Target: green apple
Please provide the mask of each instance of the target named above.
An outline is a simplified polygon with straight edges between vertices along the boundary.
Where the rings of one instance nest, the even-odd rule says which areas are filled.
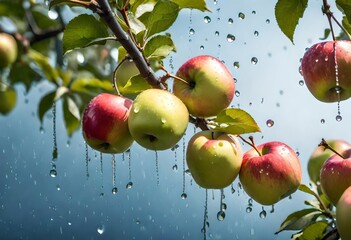
[[[319,184],[320,180],[320,173],[322,166],[327,159],[332,155],[334,154],[332,151],[322,146],[317,146],[309,158],[307,168],[310,179],[315,183]],[[331,140],[326,140],[327,144],[332,148],[338,152],[342,152],[350,148],[351,148],[351,145],[347,142],[343,140],[337,139],[329,139]]]
[[[274,141],[272,142],[264,143],[246,152],[243,157],[243,160],[239,176],[243,188],[248,195],[257,202],[263,205],[272,205],[295,192],[301,184],[302,176],[302,171],[299,159],[294,150],[287,145],[281,142]]]
[[[342,240],[347,240],[351,239],[351,187],[348,187],[343,193],[340,198],[336,206],[336,226],[339,234]]]
[[[186,152],[186,159],[189,170],[196,183],[203,188],[212,189],[221,189],[230,185],[236,178],[240,170],[243,155],[242,148],[238,140],[235,136],[224,133],[207,130],[208,131],[201,131],[197,133],[189,140]]]
[[[190,114],[196,117],[211,117],[216,115],[229,106],[234,96],[235,88],[235,83],[231,74],[223,62],[211,56],[205,55],[201,55],[190,59],[183,64],[176,73],[176,76],[184,80],[180,80],[175,77],[173,84],[173,93],[184,102],[188,109]]]
[[[315,98],[323,102],[335,102],[345,100],[351,97],[351,41],[345,40],[339,40],[335,41],[328,41],[315,44],[305,52],[301,62],[301,70],[306,86]]]
[[[1,82],[0,83],[0,114],[5,115],[9,114],[14,108],[16,106],[17,100],[17,94],[15,90],[12,86],[9,86]]]
[[[115,76],[118,89],[120,93],[120,94],[125,95],[129,97],[130,91],[128,91],[125,87],[125,86],[131,78],[140,74],[140,73],[134,62],[131,60],[125,60],[119,65],[115,73]],[[135,98],[134,94],[132,97]]]
[[[0,69],[3,68],[5,68],[11,65],[16,60],[17,56],[17,43],[13,36],[9,34],[5,33],[0,33]]]
[[[129,131],[128,124],[128,120],[130,109],[132,105],[132,100],[116,95],[105,93],[101,93],[92,99],[86,108],[83,115],[82,124],[83,137],[88,145],[94,149],[104,153],[121,153],[129,149],[133,142],[133,139]]]
[[[341,153],[342,157],[337,154],[333,154],[331,157],[326,160],[322,167],[320,175],[320,185],[323,192],[332,204],[336,205],[340,197],[343,193],[351,184],[351,148]]]
[[[171,93],[165,90],[157,89],[147,89],[139,94],[135,99],[129,115],[128,123],[130,132],[137,143],[147,149],[156,150],[164,150],[173,147],[182,137],[188,126],[189,116],[188,110],[181,100]]]

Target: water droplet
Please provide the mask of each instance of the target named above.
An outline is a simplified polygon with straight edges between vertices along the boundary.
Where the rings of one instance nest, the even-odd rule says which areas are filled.
[[[189,31],[190,36],[191,35],[195,34],[195,30],[191,28]]]
[[[133,109],[134,113],[138,113],[139,111],[139,107],[135,106],[134,107],[134,111]]]
[[[132,183],[131,181],[127,183],[126,188],[127,189],[131,189],[133,186],[133,181]]]
[[[164,125],[166,123],[166,119],[164,118],[162,118],[161,121]]]
[[[186,171],[185,169],[185,174],[189,175],[190,177],[191,175],[191,173],[189,169],[187,169]]]
[[[267,213],[266,212],[262,207],[262,211],[259,213],[259,217],[263,219],[266,218]]]
[[[61,189],[60,185],[57,185],[56,187],[57,191],[60,191]]]
[[[235,92],[235,96],[239,97],[240,95],[240,93],[237,89]]]
[[[117,187],[113,187],[112,190],[112,194],[115,194],[113,195],[117,194],[118,190]]]
[[[204,50],[204,46],[202,44],[200,47],[200,50]]]
[[[304,81],[302,80],[300,80],[299,83],[300,86],[303,86],[304,85]]]
[[[266,23],[269,24],[270,22],[270,20],[268,19],[266,19]]]
[[[215,36],[219,36],[219,31],[215,31]]]
[[[336,117],[336,121],[340,122],[341,120],[342,122],[342,116],[338,114]]]
[[[253,9],[252,14],[255,15],[256,13],[255,9],[254,11]]]
[[[246,209],[247,214],[248,213],[251,213],[252,211],[252,207],[250,206],[249,205]]]
[[[258,31],[254,31],[254,36],[257,36],[255,37],[259,36],[259,32]]]
[[[227,37],[227,41],[230,42],[234,42],[235,40],[235,36],[231,34],[228,34]]]
[[[181,199],[183,199],[183,200],[187,198],[187,194],[186,193],[182,193],[181,195]]]
[[[320,123],[321,122],[323,125],[325,123],[325,119],[321,119]]]
[[[173,171],[177,171],[178,169],[178,167],[176,163],[175,165],[173,165],[172,169]]]
[[[234,22],[232,18],[229,18],[228,21],[229,24],[233,24],[233,22]]]
[[[225,212],[222,210],[217,213],[217,217],[218,221],[223,221],[225,218]]]
[[[245,14],[241,12],[238,14],[238,18],[242,20],[245,19]]]
[[[222,203],[221,206],[221,208],[224,212],[227,208],[227,204],[226,203]]]
[[[272,119],[268,119],[266,122],[266,124],[268,127],[272,127],[274,125],[274,121]]]
[[[258,63],[258,59],[256,57],[252,57],[251,59],[251,63],[255,65]]]
[[[209,16],[205,16],[204,19],[205,24],[206,23],[210,23],[211,22],[211,18]]]
[[[240,63],[237,61],[236,60],[233,64],[234,68],[238,69],[240,67]]]
[[[50,176],[54,178],[57,176],[57,171],[55,169],[51,169],[50,172]]]
[[[102,225],[98,227],[97,230],[97,231],[100,235],[104,233],[105,229],[104,225]]]

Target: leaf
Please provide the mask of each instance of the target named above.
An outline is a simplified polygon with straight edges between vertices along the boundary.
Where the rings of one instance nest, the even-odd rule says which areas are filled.
[[[301,184],[298,189],[303,192],[307,193],[317,198],[318,198],[317,192],[316,194],[313,190],[312,190],[306,185],[305,184]]]
[[[149,40],[146,44],[145,46],[144,53],[145,57],[149,59],[152,58],[159,58],[163,59],[169,55],[171,51],[176,52],[176,48],[170,36],[166,35],[157,35]]]
[[[212,126],[214,130],[216,130],[236,135],[239,134],[250,133],[255,132],[259,132],[261,131],[259,127],[255,121],[250,114],[243,110],[235,108],[229,108],[224,110],[220,113],[217,116],[213,121],[214,125]]]
[[[67,92],[68,94],[69,90],[67,87],[58,87],[56,91],[54,101],[56,101],[66,94]]]
[[[302,18],[305,10],[307,8],[307,4],[308,0],[278,0],[278,1],[275,7],[275,15],[278,25],[283,33],[290,39],[293,44],[293,37],[295,30],[300,18]]]
[[[79,107],[78,109],[77,105],[70,97],[66,96],[64,99],[63,104],[63,113],[66,130],[68,135],[71,137],[74,132],[80,127],[80,116],[78,119],[77,110],[79,113]]]
[[[305,240],[311,240],[311,239],[315,240],[322,239],[325,233],[327,226],[328,228],[328,224],[329,223],[320,221],[311,224],[305,228],[304,228],[302,232],[299,233],[292,237],[292,239]]]
[[[350,23],[351,23],[351,4],[350,0],[336,0],[336,3],[342,10],[345,15]]]
[[[321,39],[320,37],[320,40],[326,40],[329,36],[331,32],[332,31],[328,28],[324,30],[324,35]]]
[[[277,232],[274,233],[277,234],[285,230],[299,230],[303,229],[315,221],[315,219],[323,213],[319,210],[314,208],[307,208],[309,209],[304,209],[290,214],[282,223],[280,227]]]
[[[63,49],[64,53],[68,53],[67,52],[77,48],[83,48],[95,44],[105,44],[107,39],[109,39],[108,31],[105,25],[101,22],[97,20],[94,16],[86,14],[81,14],[73,19],[68,23],[64,32],[63,39]]]
[[[46,113],[52,106],[54,102],[55,94],[56,96],[56,91],[52,91],[41,98],[39,102],[38,112],[38,116],[41,123],[41,124],[43,123],[43,119]]]
[[[29,91],[31,86],[33,82],[37,82],[41,79],[40,75],[31,68],[26,62],[22,61],[17,61],[12,65],[9,77],[10,78],[12,83],[22,83],[25,85],[27,93]]]
[[[66,4],[70,6],[83,6],[88,7],[89,1],[85,1],[87,2],[83,4],[84,0],[79,3],[78,2],[74,2],[70,0],[52,0],[51,2],[50,0],[49,8],[51,8],[57,5],[64,4]]]
[[[149,16],[148,21],[146,28],[148,29],[147,32],[147,38],[157,33],[159,33],[166,30],[173,24],[177,17],[180,9],[178,5],[170,1],[163,0],[159,0],[161,1],[158,1],[153,10]]]
[[[40,53],[31,49],[28,53],[29,58],[36,63],[44,75],[46,79],[56,84],[57,86],[57,81],[59,77],[59,72],[56,68],[52,67],[48,58]]]
[[[94,78],[79,78],[72,83],[71,88],[72,91],[82,93],[88,94],[94,96],[103,91],[113,91],[113,89],[111,81],[105,80],[101,80]]]
[[[351,21],[349,21],[347,17],[344,16],[342,20],[342,25],[346,30],[348,33],[351,33]]]
[[[136,75],[128,80],[128,81],[123,88],[120,88],[119,91],[124,94],[137,94],[147,89],[151,88],[151,87],[147,81],[140,75]]]
[[[187,0],[173,0],[171,1],[175,3],[180,6],[179,7],[183,9],[184,8],[197,9],[201,11],[209,11],[209,10],[206,5],[206,1],[202,0],[191,1]]]

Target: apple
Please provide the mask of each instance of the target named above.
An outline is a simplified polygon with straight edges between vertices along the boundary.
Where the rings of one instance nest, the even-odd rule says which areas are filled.
[[[320,181],[320,171],[322,167],[322,166],[327,159],[334,154],[332,151],[322,146],[317,146],[314,150],[309,158],[307,168],[309,176],[311,181],[318,184]],[[337,139],[329,139],[331,140],[326,140],[327,144],[332,148],[338,152],[342,152],[346,150],[351,148],[351,145],[347,142],[343,140]]]
[[[5,115],[9,114],[14,108],[16,106],[17,100],[17,94],[15,90],[12,86],[9,86],[1,82],[0,83],[0,114]]]
[[[212,189],[221,189],[230,185],[237,177],[241,166],[243,154],[242,148],[238,140],[235,136],[220,132],[216,132],[208,130],[201,131],[192,136],[188,143],[186,153],[186,159],[189,170],[196,183],[203,188]]]
[[[11,65],[16,60],[17,56],[17,43],[15,39],[12,35],[5,33],[0,33],[0,69],[3,68],[5,68]]]
[[[140,74],[140,73],[133,60],[124,60],[118,67],[115,73],[115,76],[118,89],[120,93],[121,94],[126,96],[135,98],[135,95],[131,95],[129,91],[125,89],[125,86],[131,78]]]
[[[347,240],[351,239],[351,187],[348,187],[343,193],[340,198],[336,206],[336,226],[341,239],[346,240]]]
[[[132,136],[138,144],[147,149],[154,150],[163,150],[171,148],[181,139],[188,126],[189,114],[187,109],[183,102],[174,95],[166,90],[156,89],[147,89],[140,93],[135,99],[129,115],[128,124],[130,132]]]
[[[336,205],[340,197],[343,193],[351,184],[351,148],[341,153],[342,157],[337,154],[333,154],[331,157],[326,160],[322,167],[320,175],[320,180],[321,188],[323,192],[330,201],[335,205]]]
[[[82,122],[82,129],[84,138],[87,144],[94,149],[104,153],[121,153],[129,149],[133,142],[133,139],[129,131],[128,124],[128,120],[130,109],[133,103],[132,100],[119,96],[107,93],[101,93],[92,99],[84,111]]]
[[[263,205],[272,205],[295,192],[301,183],[302,177],[302,171],[299,159],[294,150],[284,143],[275,141],[262,144],[248,151],[244,154],[241,169],[239,174],[239,178],[246,193],[255,201]]]
[[[177,71],[176,76],[182,80],[175,78],[173,82],[173,93],[184,102],[188,109],[190,114],[196,117],[208,117],[215,116],[229,106],[234,96],[235,87],[235,83],[231,74],[223,62],[211,56],[205,55],[201,55],[190,59],[183,64]]]
[[[303,77],[307,87],[315,98],[323,102],[335,102],[345,100],[351,97],[351,41],[343,40],[338,40],[336,41],[328,41],[315,44],[305,52],[301,62],[301,68]]]

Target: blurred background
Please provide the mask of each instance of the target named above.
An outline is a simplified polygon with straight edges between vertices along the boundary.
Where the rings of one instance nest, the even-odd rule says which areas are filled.
[[[204,239],[203,231],[206,191],[198,186],[187,172],[187,167],[184,163],[184,151],[187,141],[197,129],[190,125],[185,136],[175,149],[157,152],[148,151],[134,144],[129,153],[115,155],[115,166],[111,155],[101,155],[86,146],[80,130],[68,135],[63,121],[62,102],[58,101],[55,108],[46,112],[42,124],[38,118],[38,106],[40,99],[55,87],[47,81],[37,81],[28,92],[23,84],[14,84],[17,95],[17,105],[8,115],[0,115],[0,239],[200,239]],[[306,49],[323,38],[325,29],[329,27],[327,19],[321,12],[322,1],[311,0],[295,31],[294,44],[279,30],[274,15],[275,1],[237,1],[210,0],[206,2],[211,12],[183,10],[176,22],[167,32],[171,34],[178,51],[166,60],[165,66],[174,72],[189,58],[201,54],[212,55],[224,61],[236,80],[236,95],[231,106],[242,108],[253,116],[263,131],[253,135],[257,144],[275,140],[284,142],[298,152],[303,169],[303,183],[308,185],[307,159],[322,139],[343,139],[350,142],[351,100],[340,102],[342,121],[337,121],[338,108],[336,103],[328,104],[320,102],[309,93],[299,72],[300,60]],[[208,216],[206,227],[206,239],[289,239],[293,231],[274,234],[288,214],[305,207],[304,201],[311,197],[298,191],[272,207],[263,207],[248,198],[237,180],[229,187],[224,190],[224,202],[227,206],[224,219],[218,219],[217,214],[220,209],[220,190],[207,190]],[[332,5],[336,17],[340,19],[336,6]],[[52,153],[57,145],[57,159]],[[250,147],[243,143],[244,151]]]

